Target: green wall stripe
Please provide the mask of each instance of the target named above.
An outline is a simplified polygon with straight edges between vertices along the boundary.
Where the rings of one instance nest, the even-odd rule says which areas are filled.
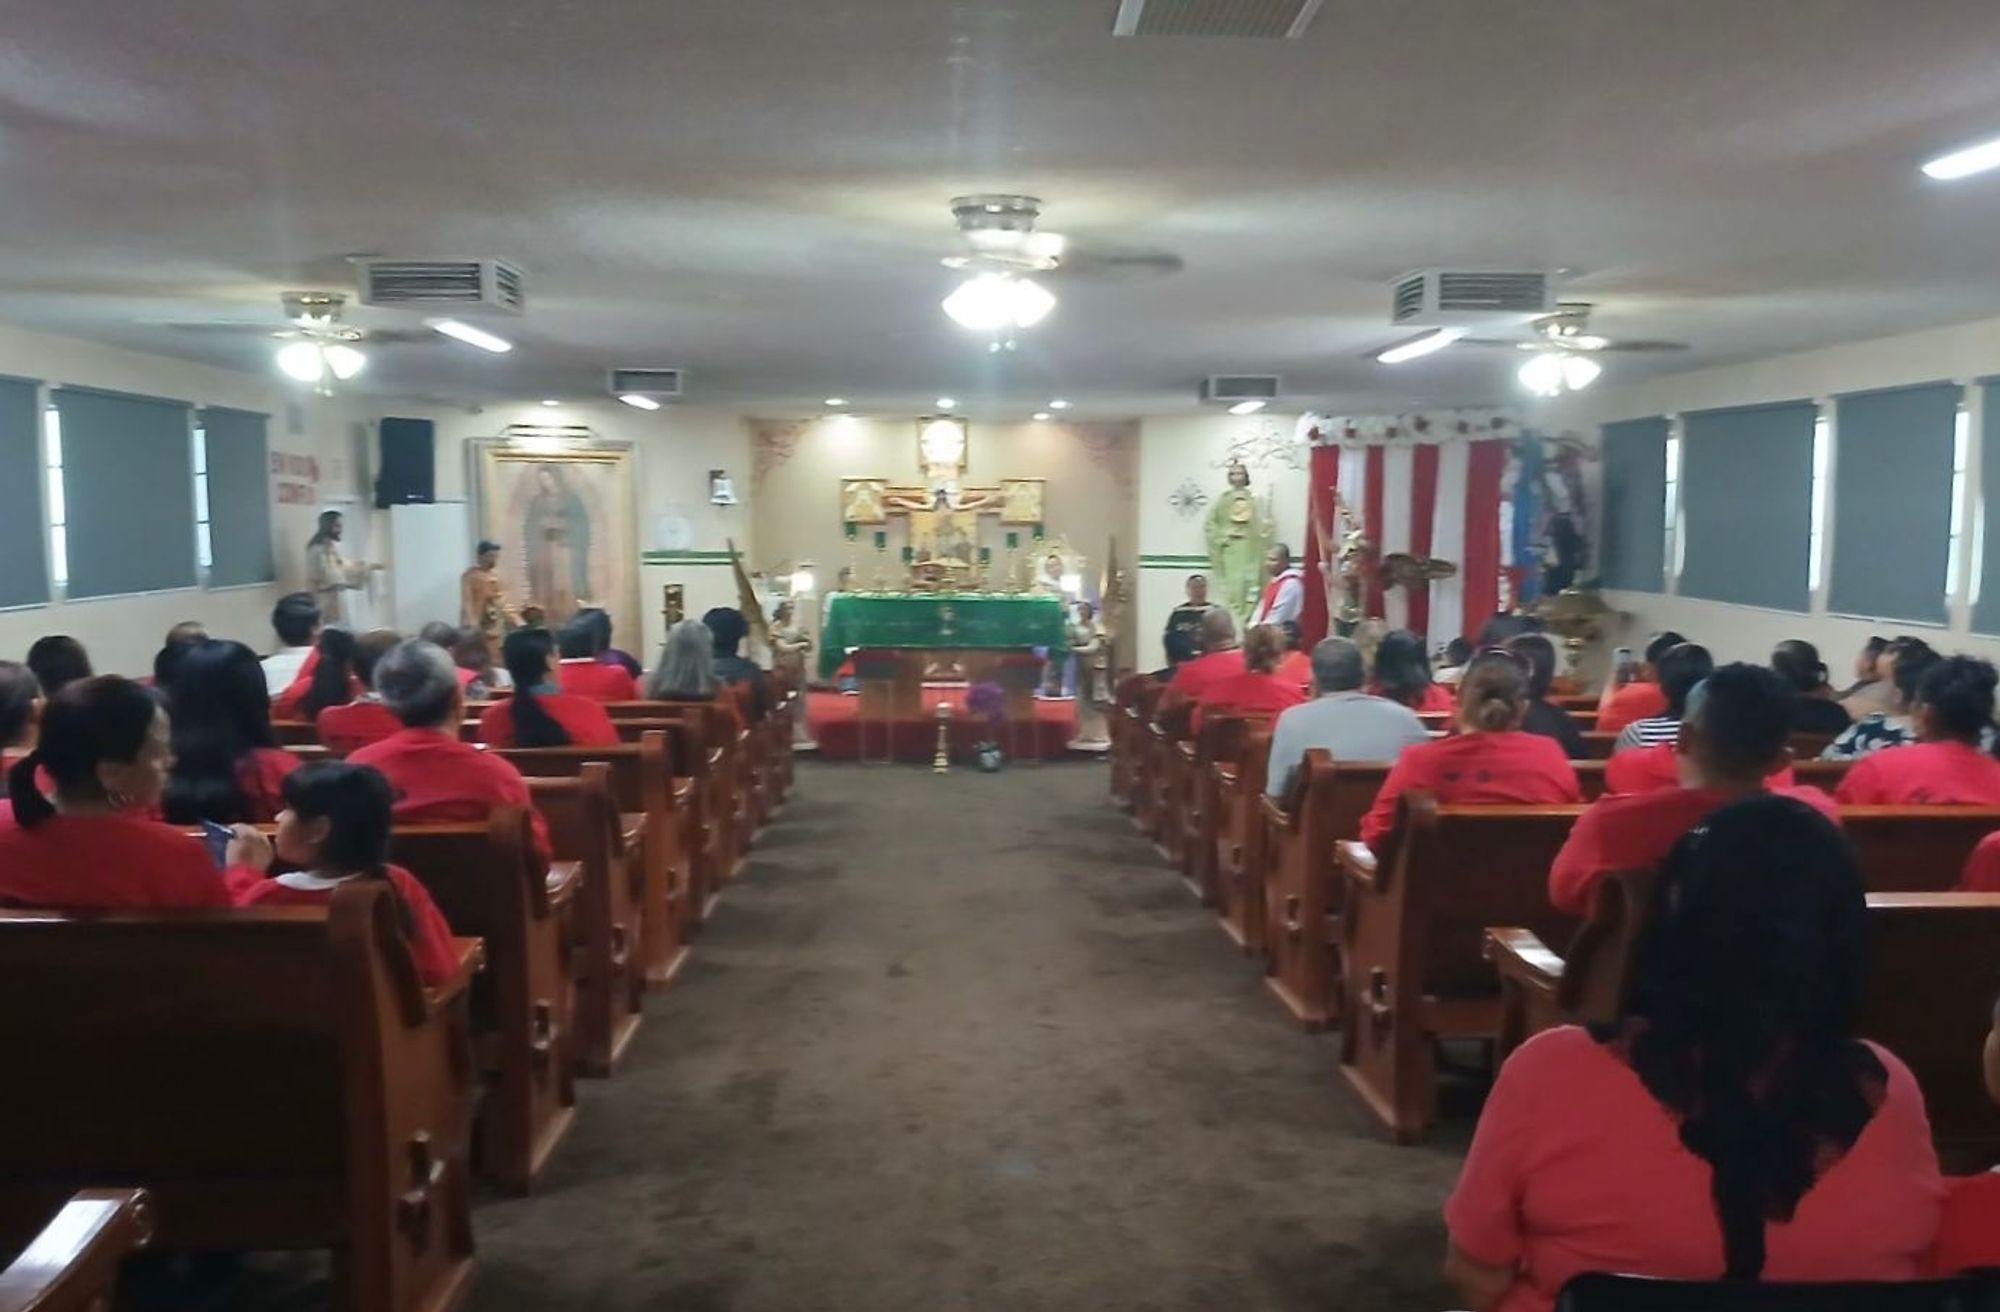
[[[642,563],[650,565],[661,564],[728,564],[732,559],[731,553],[726,551],[681,550],[656,550],[642,553]]]
[[[1141,554],[1138,559],[1138,564],[1141,569],[1153,569],[1206,568],[1211,564],[1208,556],[1200,554],[1163,554]]]

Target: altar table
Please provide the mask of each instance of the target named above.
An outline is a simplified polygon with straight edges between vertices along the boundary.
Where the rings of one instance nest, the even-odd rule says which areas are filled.
[[[842,593],[832,596],[819,642],[819,671],[822,678],[832,677],[851,649],[970,651],[1045,648],[1050,658],[1060,660],[1068,653],[1066,616],[1062,598],[1052,594],[943,593],[927,594]]]

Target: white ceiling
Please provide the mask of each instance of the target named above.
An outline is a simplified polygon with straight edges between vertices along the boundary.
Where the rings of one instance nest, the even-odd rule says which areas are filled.
[[[10,0],[0,77],[0,319],[219,364],[266,369],[268,345],[159,326],[188,319],[275,317],[279,290],[344,284],[343,253],[509,257],[529,270],[529,308],[504,359],[446,344],[376,350],[372,387],[458,399],[593,395],[606,365],[684,366],[692,400],[764,414],[804,412],[836,392],[865,410],[916,410],[946,391],[991,414],[1016,414],[1063,394],[1085,415],[1183,410],[1208,372],[1277,372],[1299,404],[1362,408],[1506,400],[1510,356],[1459,351],[1391,371],[1361,356],[1405,334],[1387,327],[1387,278],[1415,265],[1575,269],[1565,295],[1599,303],[1599,331],[1694,342],[1684,356],[1614,358],[1610,381],[2000,313],[2000,180],[1927,184],[1915,167],[1940,149],[2000,133],[2000,7],[1987,0],[1329,0],[1301,42],[1112,39],[1110,0]],[[1058,282],[1062,308],[1000,361],[941,317],[955,193],[1026,190],[1047,198],[1045,224],[1078,239],[1179,252],[1186,271],[1155,282]],[[362,310],[360,323],[408,326],[415,315]]]

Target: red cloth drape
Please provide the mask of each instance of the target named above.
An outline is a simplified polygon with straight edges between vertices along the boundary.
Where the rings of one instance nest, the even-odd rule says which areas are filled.
[[[1339,528],[1333,508],[1339,468],[1339,448],[1321,444],[1310,449],[1307,525],[1303,573],[1304,597],[1299,621],[1301,645],[1308,651],[1331,630],[1325,599],[1325,571],[1327,564],[1315,525],[1320,526],[1332,542],[1338,543]]]
[[[1428,559],[1432,551],[1439,473],[1440,453],[1436,444],[1418,445],[1412,453],[1412,489],[1413,517],[1411,524],[1411,554]],[[1426,584],[1408,590],[1408,628],[1419,635],[1428,634],[1430,625],[1430,587]]]
[[[1500,533],[1500,488],[1509,445],[1504,439],[1473,442],[1469,450],[1465,514],[1466,536],[1463,567],[1464,635],[1476,638],[1498,606],[1501,552]]]

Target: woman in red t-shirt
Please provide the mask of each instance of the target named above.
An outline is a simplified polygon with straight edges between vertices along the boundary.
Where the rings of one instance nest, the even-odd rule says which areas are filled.
[[[1375,655],[1374,678],[1369,688],[1371,693],[1399,703],[1418,713],[1445,713],[1454,710],[1457,704],[1451,690],[1434,682],[1423,638],[1408,630],[1391,630],[1384,636]]]
[[[0,661],[0,774],[11,768],[12,764],[34,749],[43,702],[39,682],[26,665],[10,661]]]
[[[314,722],[321,711],[330,707],[348,704],[366,689],[356,670],[360,640],[350,630],[330,628],[321,631],[315,649],[318,660],[288,687],[271,700],[271,718],[275,720]]]
[[[392,823],[393,793],[384,775],[370,767],[323,760],[302,766],[282,782],[285,809],[279,814],[276,847],[277,857],[298,871],[269,878],[231,880],[237,905],[325,905],[338,885],[353,879],[379,879],[390,885],[419,976],[432,987],[456,975],[459,960],[451,929],[426,889],[410,872],[387,862]]]
[[[1589,1270],[1695,1280],[1907,1280],[1925,1271],[1937,1231],[1941,1183],[1920,1091],[1898,1058],[1855,1035],[1869,952],[1864,891],[1853,851],[1827,819],[1786,799],[1759,796],[1717,809],[1676,845],[1664,864],[1648,922],[1636,946],[1630,999],[1618,1019],[1599,1028],[1562,1027],[1540,1034],[1509,1057],[1484,1108],[1460,1180],[1444,1211],[1451,1242],[1447,1273],[1470,1308],[1546,1312],[1567,1280]]]
[[[585,696],[560,691],[556,684],[555,642],[544,629],[520,629],[509,635],[503,645],[503,659],[515,689],[512,697],[489,706],[480,716],[481,741],[499,747],[606,746],[619,743],[617,732],[601,702]]]
[[[0,905],[80,911],[226,906],[230,902],[225,877],[200,839],[152,818],[166,784],[171,756],[169,720],[149,692],[133,681],[107,676],[71,682],[46,705],[37,747],[14,764],[6,779],[13,816],[0,824]],[[239,827],[226,852],[232,874],[251,875],[269,865],[270,847],[254,830]],[[45,776],[53,798],[37,784]]]
[[[1995,703],[1996,671],[1993,665],[1981,659],[1958,656],[1935,661],[1919,683],[1912,719],[1918,742],[1871,753],[1851,766],[1836,790],[1835,799],[1845,805],[1909,805],[1928,804],[2000,806],[2000,762],[1981,747],[1985,735],[1991,732]]]
[[[1521,731],[1520,725],[1527,708],[1527,672],[1519,658],[1504,652],[1490,652],[1474,659],[1466,668],[1459,688],[1458,734],[1405,748],[1391,768],[1360,828],[1361,841],[1374,846],[1394,828],[1400,795],[1418,789],[1432,794],[1442,803],[1560,804],[1581,801],[1581,789],[1574,768],[1555,739]]]
[[[332,755],[343,758],[371,743],[380,741],[402,731],[403,727],[373,690],[375,671],[382,657],[400,643],[402,637],[393,630],[375,628],[356,640],[351,669],[352,677],[362,690],[354,699],[343,704],[329,704],[316,713],[314,721],[320,741]]]
[[[1243,647],[1244,671],[1206,686],[1191,713],[1191,728],[1199,732],[1204,714],[1207,710],[1274,715],[1305,700],[1303,688],[1278,673],[1286,645],[1284,631],[1278,625],[1262,625],[1251,628]]]
[[[285,775],[300,765],[297,757],[278,747],[270,722],[270,699],[261,664],[252,649],[238,642],[210,640],[191,647],[177,667],[170,704],[174,765],[161,801],[162,818],[179,825],[205,821],[255,824],[272,822],[283,805],[279,788]]]

